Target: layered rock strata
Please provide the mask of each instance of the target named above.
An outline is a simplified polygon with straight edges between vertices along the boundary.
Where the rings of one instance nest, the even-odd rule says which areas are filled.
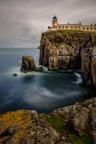
[[[96,46],[92,46],[94,47],[86,48],[82,49],[81,60],[81,68],[83,75],[83,76],[87,83],[87,85],[96,87]]]
[[[81,67],[81,59],[80,54],[82,49],[84,48],[93,46],[96,41],[96,35],[91,33],[85,32],[66,31],[65,31],[52,31],[50,32],[46,32],[42,34],[40,48],[40,63],[43,65],[48,67],[50,71],[51,70],[66,69],[80,69]]]
[[[88,85],[92,85],[96,86],[96,33],[89,32],[65,31],[52,31],[50,32],[46,32],[42,34],[40,48],[40,63],[45,66],[47,66],[49,70],[61,70],[72,69],[74,70],[81,69],[82,72],[85,80],[86,80]]]

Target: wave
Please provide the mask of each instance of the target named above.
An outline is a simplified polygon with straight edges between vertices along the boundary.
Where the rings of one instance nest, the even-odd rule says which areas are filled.
[[[78,84],[82,84],[83,80],[81,74],[75,72],[74,74],[76,77],[76,81],[73,83]]]

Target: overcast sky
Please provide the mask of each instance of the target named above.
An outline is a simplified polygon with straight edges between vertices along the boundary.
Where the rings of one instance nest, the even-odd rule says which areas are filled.
[[[94,23],[95,25],[96,21],[96,0],[0,0],[0,47],[2,48],[11,47],[15,48],[24,47],[31,47],[33,48],[39,46],[40,39],[41,33],[47,30],[48,25],[51,25],[51,20],[54,15],[57,15],[58,18],[61,23],[68,23],[66,22],[75,23],[80,22],[80,21],[85,24],[90,23],[88,24]]]

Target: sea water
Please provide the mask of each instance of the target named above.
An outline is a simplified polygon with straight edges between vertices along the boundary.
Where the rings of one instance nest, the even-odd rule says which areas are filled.
[[[48,112],[52,111],[57,108],[62,107],[73,104],[80,101],[87,99],[94,96],[96,92],[91,90],[86,87],[81,86],[82,81],[82,77],[81,76],[78,72],[74,72],[70,70],[60,73],[62,72],[56,72],[48,71],[46,67],[44,72],[38,72],[24,73],[20,72],[20,69],[22,60],[22,56],[33,56],[35,60],[37,65],[39,64],[39,49],[33,48],[35,49],[28,49],[30,48],[22,49],[11,49],[5,48],[7,49],[0,49],[0,114],[1,114],[8,111],[14,111],[20,109],[28,109],[35,110],[39,112]],[[19,75],[17,77],[13,77],[14,72],[15,73]]]

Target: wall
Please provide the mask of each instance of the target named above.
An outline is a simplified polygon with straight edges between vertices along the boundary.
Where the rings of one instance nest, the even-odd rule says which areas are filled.
[[[51,26],[53,27],[49,27],[49,31],[58,30],[74,30],[85,31],[89,31],[96,32],[96,25],[89,25],[75,24],[58,24],[60,25],[56,25],[58,26],[56,27]]]

